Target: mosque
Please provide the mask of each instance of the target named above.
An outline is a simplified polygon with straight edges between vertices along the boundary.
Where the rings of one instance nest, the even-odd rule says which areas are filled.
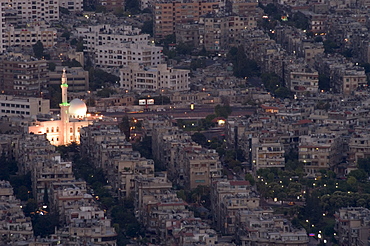
[[[66,71],[64,68],[61,81],[62,99],[62,103],[60,103],[60,120],[41,121],[37,121],[35,125],[29,126],[28,131],[29,133],[40,134],[46,134],[47,139],[49,140],[52,145],[65,145],[73,142],[80,143],[80,129],[92,123],[92,119],[87,119],[87,106],[82,100],[78,99],[73,99],[69,104],[67,99],[68,87],[67,80]]]

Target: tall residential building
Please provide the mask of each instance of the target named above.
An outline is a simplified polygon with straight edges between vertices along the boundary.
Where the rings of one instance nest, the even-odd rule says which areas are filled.
[[[169,35],[175,34],[176,24],[193,23],[199,21],[200,16],[210,13],[217,13],[220,7],[225,5],[224,3],[218,0],[209,0],[205,1],[193,0],[179,0],[177,1],[158,1],[154,3],[154,38],[158,40],[162,39]]]
[[[154,66],[162,63],[162,47],[158,47],[153,45],[136,43],[129,42],[126,42],[113,45],[100,45],[96,46],[95,57],[95,64],[100,67],[121,67],[127,65],[131,62],[135,62],[140,63],[146,66]]]
[[[0,37],[3,37],[3,35],[5,31],[5,4],[7,3],[0,3]],[[5,49],[3,42],[3,38],[0,38],[0,53],[2,53],[6,50]]]
[[[32,47],[37,41],[41,41],[44,47],[47,48],[53,47],[57,42],[57,30],[53,28],[49,28],[45,26],[36,25],[25,28],[16,28],[12,25],[6,27],[3,31],[3,39],[2,41],[5,48],[13,46],[22,47]]]
[[[51,21],[55,21],[59,20],[59,0],[38,1],[34,0],[7,0],[8,6],[18,11],[17,14],[21,16],[23,22],[28,22],[39,21],[44,20],[48,22]],[[75,2],[75,0],[70,0],[70,2]]]
[[[140,64],[136,63],[131,63],[125,67],[120,70],[120,74],[121,88],[136,91],[155,90],[163,88],[169,89],[173,91],[185,91],[189,90],[189,70],[176,69],[169,67],[165,64],[159,64],[155,66],[146,67]]]
[[[40,96],[43,89],[47,87],[48,82],[47,71],[47,62],[44,60],[28,59],[28,60],[21,57],[17,57],[11,56],[4,59],[0,61],[0,88],[2,92],[6,94],[26,96]]]

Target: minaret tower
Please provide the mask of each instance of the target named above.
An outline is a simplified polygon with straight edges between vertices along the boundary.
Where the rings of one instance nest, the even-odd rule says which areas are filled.
[[[69,110],[70,104],[68,103],[67,94],[68,87],[67,80],[66,71],[64,68],[61,80],[62,99],[62,103],[60,104],[61,112],[60,111],[61,117],[61,133],[60,135],[61,141],[63,144],[67,144],[68,142],[68,135],[67,137],[68,128],[67,126],[69,122]]]

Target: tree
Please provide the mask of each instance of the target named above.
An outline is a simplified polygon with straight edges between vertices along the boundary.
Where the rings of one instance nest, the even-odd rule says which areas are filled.
[[[232,110],[230,106],[229,105],[225,105],[221,106],[222,105],[216,105],[215,108],[215,113],[216,117],[221,117],[226,118],[231,114]]]
[[[33,52],[35,57],[39,59],[41,59],[43,57],[44,53],[44,48],[43,44],[39,39],[33,46]]]
[[[151,20],[147,21],[146,20],[143,24],[142,29],[141,27],[142,32],[150,35],[153,36],[153,21]]]
[[[245,176],[245,180],[248,181],[249,181],[249,182],[252,186],[256,183],[255,182],[253,175],[249,173],[248,172]]]
[[[279,87],[279,88],[274,91],[276,92],[274,92],[276,97],[284,99],[285,98],[290,98],[292,97],[292,93],[288,88],[284,87]]]
[[[54,72],[56,67],[56,64],[53,62],[49,62],[48,64],[48,68],[49,70]]]
[[[201,133],[197,132],[195,133],[191,136],[191,137],[194,142],[199,144],[199,145],[203,146],[203,147],[207,145],[207,139],[205,135]]]
[[[370,173],[370,158],[363,158],[358,160],[358,165],[359,169],[360,169],[364,170],[367,174],[368,176]]]
[[[329,54],[333,53],[337,52],[336,51],[339,47],[340,46],[333,41],[331,40],[326,40],[323,42],[324,48],[324,52]]]
[[[70,38],[71,33],[68,31],[66,31],[62,33],[61,37],[63,37],[68,41]]]
[[[125,7],[126,11],[130,12],[132,14],[138,14],[140,12],[139,1],[137,0],[129,0],[125,1]]]
[[[366,172],[362,169],[356,169],[358,170],[353,170],[347,175],[350,177],[352,176],[357,179],[355,180],[361,181],[361,182],[366,180],[368,176]]]
[[[241,78],[250,77],[251,77],[259,75],[259,69],[256,62],[253,60],[247,59],[243,46],[239,46],[238,48],[231,48],[228,54],[228,57],[231,61],[233,64],[233,70],[234,76]]]
[[[126,141],[129,141],[130,139],[130,123],[129,119],[127,115],[125,115],[122,119],[122,120],[119,125],[119,129],[124,133],[126,137]]]
[[[323,74],[319,74],[319,89],[327,91],[329,91],[331,87],[330,84],[330,77],[327,76]]]

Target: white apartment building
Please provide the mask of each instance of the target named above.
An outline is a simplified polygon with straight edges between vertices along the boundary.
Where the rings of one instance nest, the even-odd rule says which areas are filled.
[[[0,117],[5,116],[21,116],[28,117],[35,116],[38,114],[48,114],[50,111],[50,103],[48,99],[45,99],[33,97],[18,97],[7,95],[0,95]]]
[[[310,69],[306,69],[299,71],[298,69],[290,72],[290,76],[288,80],[289,88],[292,91],[298,94],[307,92],[316,93],[318,92],[318,72]]]
[[[83,37],[85,42],[85,46],[84,51],[93,54],[95,53],[98,46],[105,46],[111,44],[110,46],[116,45],[125,42],[142,43],[147,44],[150,38],[149,34],[141,34],[141,30],[137,28],[133,28],[132,26],[120,26],[114,27],[108,24],[103,24],[101,25],[91,26],[84,28],[76,28],[76,35],[79,37]]]
[[[26,46],[30,47],[38,41],[42,41],[44,48],[52,47],[56,44],[57,40],[57,30],[53,28],[49,28],[36,25],[32,27],[24,28],[17,28],[16,30],[14,26],[10,25],[3,30],[3,40],[2,40],[4,47],[8,47],[15,46],[22,47]]]
[[[121,88],[126,89],[132,91],[136,91],[155,90],[163,88],[169,89],[173,91],[185,91],[189,90],[189,76],[190,70],[176,69],[167,66],[167,64],[159,64],[155,66],[146,67],[138,63],[130,63],[120,70],[120,78]]]
[[[0,3],[0,37],[3,37],[5,26],[5,3]],[[0,53],[2,53],[6,50],[5,49],[3,42],[3,38],[0,38]]]
[[[285,155],[284,147],[282,143],[258,143],[252,147],[252,154],[253,158],[252,162],[252,168],[255,172],[256,171],[262,168],[284,168],[285,166],[285,160],[284,153]]]
[[[25,22],[39,21],[44,20],[48,22],[51,21],[55,21],[59,20],[59,1],[63,0],[49,0],[45,1],[35,0],[7,0],[8,6],[18,11],[17,14],[22,17],[22,21]],[[74,2],[77,0],[68,0]]]
[[[153,45],[144,44],[127,42],[128,43],[120,43],[113,46],[100,45],[96,46],[95,59],[95,65],[102,67],[113,67],[126,66],[130,62],[137,62],[142,64],[145,66],[154,66],[162,63],[162,47],[157,47]]]
[[[83,0],[59,0],[59,6],[67,9],[72,12],[79,12],[83,11]]]

